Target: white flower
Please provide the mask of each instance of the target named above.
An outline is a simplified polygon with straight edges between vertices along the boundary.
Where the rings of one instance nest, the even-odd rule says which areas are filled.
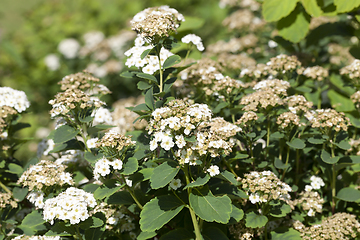
[[[158,147],[158,145],[156,139],[154,139],[150,141],[150,150],[153,151]]]
[[[310,209],[307,214],[307,215],[311,217],[315,216],[315,211],[312,209]]]
[[[128,179],[126,179],[126,184],[130,187],[132,187],[132,180]]]
[[[259,195],[257,193],[255,194],[252,193],[249,197],[249,201],[250,200],[252,204],[255,204],[260,201]]]
[[[102,124],[106,124],[111,125],[113,121],[110,111],[108,109],[101,107],[99,108],[93,112],[91,116],[95,117],[94,118],[93,121],[93,125]]]
[[[89,146],[87,147],[91,149],[96,147],[96,143],[98,140],[98,138],[92,138],[88,140],[87,139],[86,145]]]
[[[171,147],[172,148],[174,145],[174,143],[172,137],[165,137],[162,139],[161,146],[164,150],[169,151]]]
[[[305,191],[308,192],[312,190],[313,189],[312,186],[308,185],[305,186]]]
[[[278,45],[275,41],[271,40],[269,40],[268,45],[270,48],[276,48]]]
[[[105,37],[103,33],[99,31],[90,31],[92,32],[85,33],[83,36],[83,38],[85,42],[85,46],[90,49],[95,47],[104,40]]]
[[[180,40],[184,43],[188,43],[192,42],[197,48],[199,51],[203,51],[204,49],[204,45],[203,47],[202,41],[200,37],[194,34],[189,34],[185,36]]]
[[[58,51],[63,54],[65,58],[70,59],[74,59],[77,55],[78,52],[80,48],[80,45],[76,39],[70,38],[69,39],[65,39],[60,42],[58,46]]]
[[[325,184],[321,178],[319,177],[313,176],[310,178],[311,182],[311,187],[314,189],[319,189],[324,186],[325,186]]]
[[[117,159],[113,161],[112,164],[113,168],[117,170],[121,170],[122,168],[123,162],[119,159]]]
[[[181,185],[181,180],[179,179],[173,179],[169,184],[169,185],[172,189],[176,190],[181,187],[182,183]]]
[[[59,57],[54,54],[50,54],[48,55],[44,58],[44,62],[48,69],[52,71],[55,71],[59,69],[60,67],[60,62]]]
[[[214,165],[213,165],[208,168],[210,169],[207,169],[207,173],[208,171],[211,177],[218,175],[220,173],[219,168],[218,166]]]

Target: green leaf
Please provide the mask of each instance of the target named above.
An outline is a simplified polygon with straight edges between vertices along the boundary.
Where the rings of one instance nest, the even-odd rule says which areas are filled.
[[[172,85],[173,85],[173,83],[178,79],[175,77],[171,77],[173,78],[170,78],[167,80],[166,81],[164,84],[164,88],[163,91],[166,92],[170,90]]]
[[[54,133],[54,143],[62,143],[70,140],[74,138],[80,131],[72,127],[67,125],[63,125],[56,129]]]
[[[17,164],[13,163],[10,163],[8,166],[9,169],[5,171],[7,172],[15,174],[19,176],[24,172],[22,171],[24,171],[22,167]]]
[[[100,153],[96,156],[91,152],[86,151],[84,154],[84,156],[85,160],[86,160],[91,163],[95,163],[97,160],[101,159],[104,155],[101,153]]]
[[[246,222],[246,227],[255,228],[260,228],[266,225],[268,221],[268,218],[266,216],[257,214],[253,212],[249,212],[251,213],[247,213],[246,216],[245,220]]]
[[[213,113],[218,113],[224,108],[228,106],[230,104],[227,102],[221,102],[214,108]]]
[[[152,110],[154,110],[154,103],[153,88],[151,88],[148,90],[147,91],[145,95],[145,102],[148,107]]]
[[[279,218],[282,217],[284,217],[293,210],[291,208],[289,205],[285,204],[280,204],[276,206],[271,209],[270,214],[271,216]]]
[[[349,12],[354,9],[358,7],[360,4],[360,0],[345,0],[347,1],[341,0],[334,0],[334,4],[336,7],[336,11],[339,13]]]
[[[113,194],[121,189],[121,186],[110,187],[104,186],[100,186],[102,187],[97,188],[94,193],[94,198],[97,199],[101,200],[105,198],[106,197],[113,195]]]
[[[338,143],[334,143],[336,146],[344,150],[348,150],[352,147],[351,146],[347,140],[343,140]]]
[[[151,109],[144,103],[142,103],[136,106],[131,109],[133,112],[144,111],[148,111]]]
[[[185,21],[181,23],[180,27],[176,30],[179,32],[185,31],[192,30],[200,28],[204,25],[205,21],[206,20],[197,17],[187,16],[185,16]]]
[[[139,240],[147,240],[152,238],[156,236],[158,234],[155,232],[140,232],[140,233],[137,237],[136,239]]]
[[[290,41],[294,43],[298,43],[299,42],[306,37],[307,34],[309,30],[310,20],[310,16],[305,12],[298,9],[294,11],[290,14],[290,15],[280,20],[277,24],[277,28],[279,32],[279,35],[283,37],[285,39]]]
[[[294,139],[290,142],[287,141],[287,143],[286,141],[287,145],[295,149],[302,149],[306,147],[306,144],[305,143],[302,139],[296,138]]]
[[[37,230],[45,230],[46,228],[44,224],[46,222],[43,218],[41,213],[35,210],[27,215],[25,217],[22,222],[20,226],[17,226],[24,231],[24,234],[29,235],[33,235],[35,234]]]
[[[278,21],[279,20],[289,15],[295,8],[298,1],[299,0],[285,0],[287,1],[281,0],[264,0],[264,2],[262,8],[262,12],[264,19],[268,22]]]
[[[285,232],[278,233],[274,231],[271,232],[272,240],[300,240],[302,239],[300,233],[294,229],[292,228],[289,229]]]
[[[177,228],[161,236],[159,240],[185,240],[194,239],[194,234],[185,228]]]
[[[137,84],[137,88],[140,90],[145,90],[149,89],[152,85],[148,83],[143,81],[139,81]]]
[[[152,75],[140,72],[141,73],[137,73],[136,76],[140,78],[148,80],[155,84],[158,84],[158,82],[156,78],[157,77],[155,77]]]
[[[209,228],[205,228],[202,232],[203,237],[204,235],[205,240],[229,240],[229,239],[219,228],[213,227],[207,227]]]
[[[356,189],[349,187],[345,188],[343,188],[338,192],[336,197],[341,200],[348,202],[355,202],[360,200],[360,191]]]
[[[102,220],[99,218],[93,216],[88,218],[84,221],[82,221],[79,225],[80,228],[86,230],[90,228],[95,228],[103,226],[104,224],[103,220]]]
[[[195,181],[188,184],[184,187],[184,190],[188,188],[191,188],[205,185],[210,179],[210,178],[209,174],[204,174],[203,176],[199,176]]]
[[[150,178],[150,182],[151,188],[156,189],[162,188],[163,187],[167,185],[176,176],[180,169],[178,165],[173,161],[169,161],[163,163],[155,168],[151,177]]]
[[[332,89],[330,89],[327,93],[328,96],[330,100],[331,105],[334,106],[335,110],[343,112],[350,112],[354,110],[355,110],[355,108],[354,104],[349,98],[342,95]]]
[[[137,72],[136,72],[125,71],[121,73],[120,76],[126,78],[134,78],[135,77]]]
[[[276,158],[274,162],[274,166],[278,169],[285,169],[289,167],[290,166],[289,164],[285,164],[278,158]]]
[[[144,51],[143,52],[140,57],[142,58],[140,59],[143,59],[154,49],[152,48],[148,49],[147,49]]]
[[[135,157],[131,157],[124,161],[123,167],[120,172],[121,174],[125,175],[129,175],[135,172],[138,168],[138,161]]]
[[[320,138],[310,137],[308,140],[309,143],[314,144],[322,144],[326,141],[324,139]]]
[[[143,209],[140,214],[140,227],[143,232],[152,232],[159,229],[167,223],[179,213],[185,206],[179,199],[174,196],[168,195],[156,197],[145,204]]]
[[[22,201],[26,196],[28,192],[28,188],[24,188],[14,187],[12,191],[13,193],[13,197],[19,201]]]
[[[317,2],[317,0],[302,0],[302,5],[303,5],[305,9],[308,14],[314,17],[319,17],[323,13],[321,9],[318,5]]]
[[[181,61],[181,57],[177,55],[173,55],[169,57],[165,60],[165,61],[163,65],[163,69],[165,69],[169,68],[178,63]]]
[[[239,222],[244,216],[244,213],[242,209],[240,209],[234,205],[232,203],[232,211],[230,215],[230,219],[229,224],[235,224]]]
[[[222,172],[218,175],[216,175],[216,177],[220,177],[220,176],[222,177],[234,185],[237,186],[239,183],[236,179],[234,174],[226,170]]]
[[[333,164],[337,163],[340,159],[340,157],[339,156],[331,157],[329,153],[327,152],[328,151],[322,150],[321,154],[321,158],[324,162],[329,164]]]
[[[195,189],[190,193],[189,200],[191,208],[193,209],[197,216],[206,221],[211,222],[215,221],[216,222],[226,224],[230,219],[230,214],[232,211],[232,207],[230,198],[226,195],[220,197],[216,197],[206,188],[200,189],[202,190]]]
[[[120,192],[115,192],[115,193],[108,197],[106,202],[109,204],[124,205],[130,205],[134,203],[134,201],[130,193],[126,191],[118,191]]]
[[[46,236],[71,236],[76,234],[74,229],[72,227],[66,226],[64,222],[56,222],[51,228],[45,235]]]

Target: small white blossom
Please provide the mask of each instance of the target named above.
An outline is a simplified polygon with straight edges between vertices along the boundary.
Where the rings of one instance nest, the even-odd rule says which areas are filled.
[[[219,168],[218,166],[214,165],[213,165],[208,168],[210,169],[207,169],[207,173],[208,171],[211,177],[218,175],[220,173]]]
[[[173,179],[169,184],[169,185],[172,189],[176,190],[181,187],[182,183],[181,185],[181,180],[179,179]]]

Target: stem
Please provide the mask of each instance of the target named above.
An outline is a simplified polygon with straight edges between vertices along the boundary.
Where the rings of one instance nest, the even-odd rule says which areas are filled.
[[[299,155],[299,151],[297,148],[296,153],[296,178],[295,185],[297,185],[299,180],[299,175],[298,177],[299,173],[300,163]]]
[[[286,159],[285,165],[288,165],[290,151],[290,147],[288,147],[288,149]],[[282,175],[281,180],[282,181],[284,179],[287,168],[285,168]]]
[[[75,225],[76,232],[76,236],[81,240],[82,240],[82,237],[79,230],[79,226],[77,225]]]
[[[235,124],[235,115],[233,114],[231,114],[233,124]]]
[[[0,180],[0,186],[8,193],[12,195],[12,193]]]
[[[240,178],[238,176],[228,162],[224,159],[223,160],[223,161],[229,170],[234,174],[237,179]]]
[[[160,82],[159,88],[160,90],[160,94],[163,90],[163,70],[161,65],[161,61],[160,54],[161,48],[158,53],[159,65]]]
[[[319,94],[317,108],[320,109],[321,109],[321,88],[319,85],[318,90]]]
[[[332,192],[332,211],[333,215],[335,212],[336,200],[335,202],[336,190],[336,176],[337,174],[335,168],[335,164],[332,164],[332,180],[331,184]],[[331,147],[331,153],[332,157],[335,157],[333,145]]]
[[[121,175],[123,180],[125,189],[128,191],[136,203],[138,207],[142,210],[143,210],[143,206],[140,203],[136,197],[134,193],[131,189],[126,183],[126,181],[123,175]]]
[[[270,134],[270,118],[268,114],[267,119],[267,135],[266,150],[266,157],[268,156],[269,150]]]
[[[196,240],[201,240],[203,239],[200,231],[199,225],[197,220],[196,215],[193,209],[189,206],[187,206],[190,212],[191,217],[193,224],[195,232]],[[187,166],[185,165],[183,168],[184,174],[185,172],[186,183],[189,184],[190,182],[189,174]],[[189,196],[191,192],[191,188],[188,188],[187,190],[188,194]]]

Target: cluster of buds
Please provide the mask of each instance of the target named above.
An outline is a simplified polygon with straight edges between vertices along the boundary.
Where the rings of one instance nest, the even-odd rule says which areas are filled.
[[[30,191],[34,190],[39,191],[43,191],[45,187],[56,185],[62,186],[66,184],[72,185],[74,183],[70,173],[65,172],[66,166],[62,164],[60,164],[47,160],[42,160],[35,165],[33,165],[22,174],[17,183],[23,186],[23,187],[28,186]]]
[[[288,202],[290,199],[289,191],[290,193],[292,191],[291,187],[287,184],[283,182],[281,182],[278,178],[273,172],[269,171],[257,172],[255,171],[248,174],[245,174],[243,180],[241,178],[242,188],[245,189],[250,201],[252,204],[261,203],[267,202],[273,200],[282,200]]]
[[[240,38],[232,38],[228,41],[221,40],[215,43],[208,46],[207,48],[207,52],[214,54],[220,54],[225,52],[228,53],[238,53],[250,48],[256,47],[258,42],[258,37],[253,34],[249,34],[245,36]]]
[[[295,221],[293,225],[295,229],[299,231],[301,235],[301,239],[309,240],[318,239],[355,239],[359,236],[360,230],[360,223],[355,219],[358,218],[354,215],[346,213],[342,213],[340,212],[322,220],[321,224],[315,224],[309,227],[307,227],[299,221]]]
[[[240,119],[237,120],[236,125],[242,126],[246,127],[255,123],[258,119],[259,118],[255,112],[251,111],[247,111],[242,115]]]
[[[4,208],[7,206],[5,205],[10,205],[12,209],[13,208],[17,208],[18,206],[17,202],[14,199],[12,193],[0,193],[0,209]]]
[[[132,26],[132,30],[136,31],[142,37],[149,40],[149,42],[155,43],[162,38],[167,37],[172,33],[176,32],[177,28],[180,26],[181,22],[185,20],[184,16],[175,9],[171,8],[167,6],[156,7],[148,8],[136,14],[130,22]]]
[[[337,132],[341,131],[339,130],[347,131],[349,125],[350,126],[351,125],[350,121],[348,117],[345,117],[345,114],[341,112],[337,112],[336,110],[332,109],[317,109],[312,116],[309,117],[309,121],[311,122],[312,126],[312,128],[319,128],[326,131],[332,129],[333,129]]]
[[[252,11],[248,9],[239,9],[223,20],[222,24],[228,28],[230,30],[247,30],[251,32],[253,32],[257,31],[265,26],[266,22],[263,20],[255,16],[254,15]]]
[[[295,206],[299,206],[302,210],[307,211],[307,215],[311,217],[315,216],[315,212],[321,213],[322,211],[322,206],[324,203],[324,199],[320,196],[318,192],[312,191],[304,191],[299,194],[299,198],[294,200],[295,201],[291,201],[290,205],[293,209]]]
[[[345,75],[347,76],[351,79],[358,79],[360,76],[360,60],[356,59],[351,63],[351,64],[340,69],[340,73],[341,75]]]
[[[256,65],[256,61],[252,58],[248,56],[249,55],[243,53],[239,54],[221,53],[217,56],[217,58],[218,62],[225,68],[238,71],[240,69],[246,68],[251,66],[255,66]]]
[[[287,89],[291,87],[290,86],[289,82],[277,79],[273,79],[271,80],[263,80],[257,83],[253,88],[254,90],[259,91],[263,91],[270,90],[274,92],[276,94],[282,96],[287,96]]]
[[[329,76],[329,72],[328,69],[326,69],[320,66],[316,66],[312,67],[308,67],[305,69],[304,70],[302,74],[309,78],[319,81],[323,81],[325,79]]]
[[[33,236],[20,235],[14,238],[11,239],[16,240],[61,240],[61,237],[59,236],[39,236],[41,235]]]
[[[260,109],[261,110],[267,110],[268,106],[274,107],[280,105],[284,105],[283,101],[282,100],[273,90],[269,89],[267,90],[261,91],[257,91],[241,98],[240,103],[242,105],[244,105],[243,110],[248,111],[252,111],[256,112]]]
[[[279,73],[281,73],[283,74],[287,72],[292,72],[301,67],[301,63],[297,58],[296,56],[288,56],[284,54],[282,54],[270,59],[270,60],[267,64],[271,69]]]
[[[313,103],[306,100],[306,98],[302,95],[293,95],[284,99],[284,101],[287,105],[290,111],[297,114],[301,113],[305,113],[309,111],[313,106]]]
[[[119,133],[115,130],[113,129],[107,132],[106,132],[104,136],[96,143],[96,146],[101,149],[115,152],[119,152],[130,147],[135,146],[136,142],[131,140],[131,136],[126,136]]]
[[[355,93],[350,96],[352,97],[350,97],[352,101],[358,110],[359,108],[360,110],[360,91],[359,91],[355,92]]]
[[[296,126],[301,127],[299,126],[304,126],[307,124],[299,122],[301,121],[298,115],[292,112],[284,112],[277,117],[277,121],[276,123],[283,129],[290,127],[291,130],[292,128],[292,127]]]

